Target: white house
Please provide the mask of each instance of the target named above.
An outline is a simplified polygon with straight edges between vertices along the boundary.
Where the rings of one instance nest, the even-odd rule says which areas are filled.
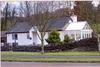
[[[58,18],[53,21],[48,23],[49,25],[50,23],[49,27],[50,26],[48,30],[49,32],[46,32],[46,34],[44,38],[45,39],[49,38],[48,37],[48,35],[50,31],[54,30],[58,30],[60,34],[60,38],[62,42],[64,40],[64,36],[67,35],[77,41],[78,40],[87,38],[91,38],[92,36],[92,32],[93,32],[91,28],[87,22],[88,21],[77,21],[77,16],[75,15],[70,16],[72,17],[64,17]],[[39,39],[38,34],[39,34],[40,34],[38,30],[38,29],[36,29],[36,26],[31,26],[26,22],[21,22],[19,23],[18,23],[7,32],[7,43],[14,44],[12,43],[17,43],[19,45],[40,45],[41,43],[40,39]],[[45,40],[45,43],[44,41],[45,45],[48,44]],[[37,30],[38,32],[38,33],[37,35]]]
[[[57,30],[58,30],[60,34],[61,41],[65,40],[64,39],[64,36],[67,35],[71,38],[77,41],[78,40],[87,38],[91,38],[92,37],[92,33],[93,31],[87,22],[88,21],[77,21],[77,16],[75,15],[70,16],[72,17],[64,17],[57,19],[52,22],[51,21],[52,25],[50,30],[54,30],[52,29]]]
[[[7,32],[7,43],[11,44],[12,46],[13,43],[17,43],[19,45],[35,45],[40,44],[40,40],[37,35],[36,30],[30,25],[26,22],[19,22]]]

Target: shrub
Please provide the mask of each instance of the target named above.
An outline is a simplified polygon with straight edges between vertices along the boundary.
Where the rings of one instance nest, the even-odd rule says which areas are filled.
[[[49,35],[48,39],[46,41],[50,44],[55,44],[53,45],[57,44],[60,44],[61,42],[59,35],[59,32],[54,30],[55,31],[52,31]]]
[[[64,43],[67,43],[71,41],[73,39],[69,39],[71,38],[67,35],[65,35],[64,38]]]
[[[5,43],[4,46],[1,46],[1,51],[10,51],[11,50],[11,46],[9,44]]]
[[[97,38],[86,38],[88,39],[83,39],[79,41],[72,42],[66,43],[59,45],[61,44],[56,45],[50,44],[52,45],[46,45],[44,48],[45,52],[53,52],[62,51],[71,50],[77,48],[79,49],[77,50],[86,51],[98,51],[98,45]],[[16,45],[18,46],[13,46],[13,51],[22,51],[35,52],[40,52],[41,51],[41,47],[39,46],[35,46],[31,45],[27,46],[22,46]],[[10,48],[12,47],[7,44],[3,45],[5,46],[1,46],[1,51],[10,51],[11,49]]]
[[[28,46],[17,46],[13,48],[13,51],[19,51],[32,52],[37,52],[41,51],[41,47],[40,46],[36,46],[30,45]]]

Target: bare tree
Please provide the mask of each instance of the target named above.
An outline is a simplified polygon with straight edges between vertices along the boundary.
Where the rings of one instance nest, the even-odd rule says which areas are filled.
[[[54,17],[50,17],[49,10],[50,5],[49,7],[50,2],[46,1],[47,2],[35,2],[34,5],[34,12],[35,16],[34,19],[36,23],[33,23],[33,25],[37,26],[38,29],[40,33],[40,36],[37,30],[37,32],[39,37],[41,41],[41,45],[42,51],[41,51],[43,55],[44,51],[44,37],[48,28],[48,24],[49,20],[50,20]]]
[[[19,7],[20,11],[19,14],[20,12],[20,16],[22,16],[27,17],[25,19],[30,22],[31,18],[30,20],[30,17],[33,12],[32,7],[32,2],[30,1],[23,1],[25,2],[20,2],[20,9]]]
[[[1,27],[4,29],[2,30],[7,30],[7,21],[10,14],[10,8],[9,10],[10,6],[9,3],[6,3],[5,8],[4,6],[3,12],[4,20],[1,21],[3,21]]]
[[[41,46],[42,50],[41,51],[43,55],[44,51],[44,40],[45,42],[44,38],[46,33],[50,26],[51,25],[48,25],[49,22],[54,19],[59,17],[59,14],[56,15],[54,11],[56,10],[56,7],[58,5],[59,9],[60,7],[60,3],[58,2],[59,3],[56,5],[56,2],[50,1],[36,1],[34,2],[30,1],[26,1],[22,3],[20,3],[20,10],[21,14],[22,14],[26,17],[27,17],[29,22],[31,22],[31,25],[36,26],[35,28],[37,29],[37,33],[39,38],[41,41]],[[31,15],[34,14],[33,16]]]
[[[14,22],[15,24],[15,19],[14,21],[16,14],[16,7],[13,5],[7,2],[6,3],[5,7],[4,7],[2,12],[3,16],[1,24],[2,24],[2,30],[6,30],[10,28],[12,25],[13,27]]]
[[[38,2],[24,1],[26,2],[21,2],[20,5],[20,14],[24,15],[24,18],[25,16],[28,20],[29,23],[30,21],[33,26],[37,26],[38,29],[40,33],[40,35],[39,35],[37,30],[37,33],[41,41],[42,45],[42,53],[44,53],[44,40],[45,32],[45,28],[47,24],[46,25],[47,21],[47,18],[49,18],[45,16],[49,15],[46,13],[48,13],[47,2],[43,3],[44,2]],[[32,16],[33,11],[34,9],[34,17],[33,19]],[[31,4],[32,2],[33,4],[34,5]],[[33,21],[34,18],[34,22]],[[33,8],[32,7],[33,5]],[[30,20],[30,18],[31,18],[31,19]],[[36,22],[36,23],[35,24],[35,22]]]
[[[16,7],[14,6],[10,11],[10,15],[9,15],[11,23],[11,27],[14,23],[15,24],[16,21],[15,20],[17,11],[16,13]]]

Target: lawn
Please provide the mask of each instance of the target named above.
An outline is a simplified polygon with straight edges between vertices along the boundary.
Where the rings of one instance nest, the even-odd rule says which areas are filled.
[[[55,61],[53,62],[60,61],[91,61],[89,62],[93,61],[97,61],[95,62],[99,61],[100,63],[100,58],[32,58],[32,56],[100,56],[100,52],[60,52],[50,53],[46,53],[42,55],[41,53],[37,52],[14,52],[8,51],[10,52],[6,51],[8,52],[1,52],[1,60],[4,61],[43,61],[48,62]],[[28,57],[25,57],[26,56]]]
[[[49,53],[44,53],[43,55],[50,56],[100,56],[100,52],[47,52]],[[3,51],[5,52],[1,52],[2,57],[4,55],[8,56],[6,55],[17,55],[15,56],[19,55],[24,56],[24,55],[31,56],[35,56],[42,55],[40,52],[17,52],[7,51]]]

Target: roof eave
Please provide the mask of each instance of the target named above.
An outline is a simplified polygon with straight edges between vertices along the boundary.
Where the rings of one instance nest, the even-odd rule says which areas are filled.
[[[29,31],[25,31],[27,32],[7,32],[6,34],[18,33],[29,33]]]

